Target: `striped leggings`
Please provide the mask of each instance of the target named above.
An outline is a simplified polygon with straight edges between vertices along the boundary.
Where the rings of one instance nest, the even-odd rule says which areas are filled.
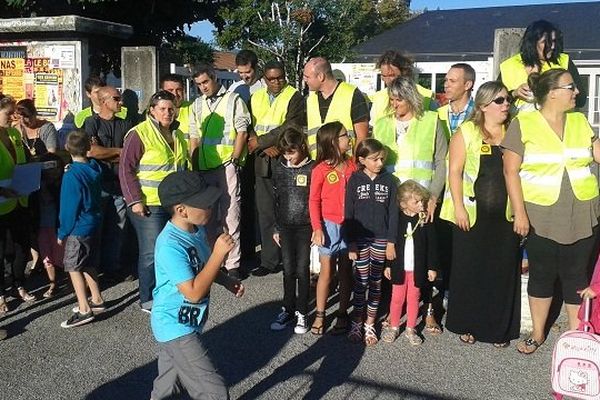
[[[358,257],[355,263],[354,274],[355,279],[354,284],[353,304],[355,316],[364,316],[365,304],[367,308],[367,318],[376,318],[377,312],[381,297],[381,289],[382,273],[385,261],[385,251],[388,240],[382,239],[364,239],[357,242],[358,253]],[[367,289],[369,290],[368,297],[368,301],[366,294]]]

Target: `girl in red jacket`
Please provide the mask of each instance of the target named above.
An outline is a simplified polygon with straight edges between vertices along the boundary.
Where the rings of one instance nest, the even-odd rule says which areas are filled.
[[[352,272],[348,256],[348,248],[343,238],[342,225],[344,218],[344,205],[346,185],[351,175],[356,169],[356,164],[346,155],[351,148],[349,134],[340,122],[331,122],[322,126],[317,133],[317,154],[316,165],[312,172],[311,177],[309,207],[310,218],[313,231],[312,242],[319,247],[319,259],[321,267],[317,284],[315,320],[311,330],[314,335],[322,335],[325,330],[325,311],[332,273],[338,265],[339,295],[339,306],[336,325],[333,329],[333,334],[342,334],[346,332],[348,327],[348,321],[347,310],[350,297],[352,281]]]

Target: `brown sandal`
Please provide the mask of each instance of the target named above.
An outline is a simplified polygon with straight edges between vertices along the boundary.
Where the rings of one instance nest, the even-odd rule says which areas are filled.
[[[325,311],[315,311],[315,319],[311,328],[311,333],[314,335],[323,335],[323,334],[325,330],[325,318],[326,316]],[[321,320],[321,324],[317,326],[317,320]]]
[[[440,335],[442,332],[442,330],[440,326],[435,319],[435,317],[433,313],[433,309],[428,309],[427,312],[425,320],[425,331],[431,335],[434,336]]]

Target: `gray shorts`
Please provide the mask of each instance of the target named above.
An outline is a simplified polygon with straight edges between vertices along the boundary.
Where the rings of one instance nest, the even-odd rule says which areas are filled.
[[[158,358],[158,375],[154,381],[151,396],[151,400],[159,400],[168,398],[181,392],[182,385],[192,399],[229,399],[228,389],[222,377],[213,365],[209,358],[206,350],[202,344],[199,335],[193,333],[167,342],[159,343]]]
[[[98,246],[99,244],[95,236],[67,236],[64,242],[64,262],[63,260],[64,270],[67,272],[81,271],[86,268],[98,268]]]

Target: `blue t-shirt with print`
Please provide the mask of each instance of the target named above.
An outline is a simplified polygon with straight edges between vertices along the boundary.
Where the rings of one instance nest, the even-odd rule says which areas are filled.
[[[194,332],[201,332],[208,315],[209,296],[196,303],[189,302],[179,291],[177,285],[183,282],[193,279],[203,268],[210,255],[205,229],[199,226],[195,233],[190,233],[179,228],[169,221],[157,238],[155,248],[155,268],[156,286],[153,292],[153,304],[151,316],[151,325],[153,333],[157,341],[164,342],[172,340]]]

